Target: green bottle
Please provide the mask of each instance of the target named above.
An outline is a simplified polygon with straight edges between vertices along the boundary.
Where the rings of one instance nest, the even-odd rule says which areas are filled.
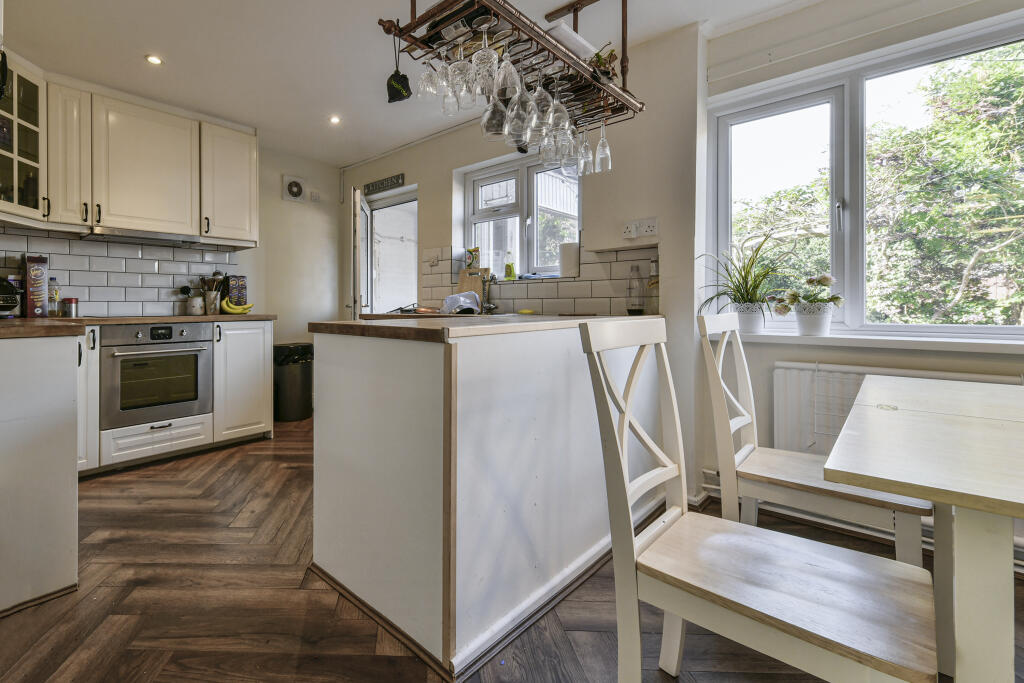
[[[516,271],[512,256],[511,250],[507,250],[504,268],[504,280],[516,280]]]

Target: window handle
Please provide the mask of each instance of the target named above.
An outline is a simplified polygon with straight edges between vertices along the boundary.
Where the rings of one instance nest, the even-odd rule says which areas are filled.
[[[837,232],[843,232],[843,200],[838,200],[835,205],[835,220],[836,228]]]

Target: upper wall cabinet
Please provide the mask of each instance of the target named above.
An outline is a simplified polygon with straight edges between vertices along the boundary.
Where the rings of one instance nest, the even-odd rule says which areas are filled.
[[[11,55],[9,59],[8,86],[0,104],[0,211],[36,219],[45,219],[48,215],[46,196],[46,87],[39,71]]]
[[[170,234],[199,235],[199,122],[98,95],[92,95],[93,221],[97,232],[110,228]]]
[[[92,223],[92,116],[91,93],[50,83],[48,87],[48,188],[50,204],[49,220],[59,223],[87,226]]]
[[[203,122],[201,126],[201,219],[200,228],[202,237],[255,242],[258,238],[258,149],[256,136],[243,133],[220,126]]]

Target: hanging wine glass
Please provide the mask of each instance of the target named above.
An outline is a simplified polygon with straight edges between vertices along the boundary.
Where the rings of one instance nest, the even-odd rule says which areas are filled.
[[[555,94],[546,121],[547,126],[557,131],[564,131],[569,127],[570,121],[568,113],[565,107],[560,101],[561,82],[556,80],[554,86]]]
[[[607,171],[611,171],[612,167],[610,146],[606,138],[605,132],[606,126],[606,122],[602,119],[601,128],[601,138],[596,148],[594,166],[594,172],[597,173]]]
[[[430,96],[436,96],[438,93],[438,82],[437,73],[429,62],[426,68],[420,75],[417,86],[417,97],[421,99]]]
[[[488,30],[498,22],[492,17],[481,17],[474,21],[473,27],[482,32],[482,38],[481,47],[472,56],[472,63],[475,69],[478,78],[484,74],[488,74],[493,78],[497,71],[499,56],[497,52],[488,45]]]
[[[593,163],[593,153],[589,144],[588,133],[585,127],[580,134],[581,143],[577,148],[577,175],[580,176],[592,174],[594,172]]]
[[[505,135],[506,109],[498,99],[492,97],[485,110],[481,119],[481,128],[485,138],[493,140],[505,140]]]
[[[460,109],[471,109],[475,103],[475,87],[474,67],[471,61],[464,58],[463,47],[464,36],[459,42],[458,60],[450,65],[451,83],[452,88],[457,98]]]
[[[500,65],[497,71],[494,87],[494,96],[505,102],[509,102],[520,90],[521,84],[519,75],[511,61],[507,49]]]
[[[450,83],[445,83],[441,88],[440,92],[441,98],[441,108],[444,115],[450,117],[454,117],[458,115],[459,111],[459,101],[457,96]]]
[[[558,147],[555,134],[549,129],[540,140],[539,147],[540,159],[545,168],[556,168],[561,164],[558,155]]]
[[[510,146],[518,148],[528,147],[537,115],[536,106],[525,88],[512,98],[507,108],[505,127],[506,143]]]
[[[542,78],[538,78],[532,96],[537,112],[537,117],[533,127],[533,137],[539,140],[547,130],[547,121],[552,105],[552,98],[542,86],[541,82]]]
[[[447,47],[442,47],[439,51],[439,64],[434,68],[437,74],[438,92],[442,93],[441,85],[450,85],[450,71],[447,59]]]
[[[559,163],[563,176],[570,177],[577,177],[576,169],[577,157],[576,146],[575,141],[577,133],[576,128],[570,125],[569,129],[557,133],[556,137]]]

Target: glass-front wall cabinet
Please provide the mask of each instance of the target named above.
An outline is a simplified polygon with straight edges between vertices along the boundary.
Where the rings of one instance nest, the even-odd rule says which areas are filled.
[[[13,59],[9,59],[7,86],[0,101],[0,210],[34,218],[45,218],[48,210],[45,194],[45,132],[46,112],[45,81],[32,70]]]

